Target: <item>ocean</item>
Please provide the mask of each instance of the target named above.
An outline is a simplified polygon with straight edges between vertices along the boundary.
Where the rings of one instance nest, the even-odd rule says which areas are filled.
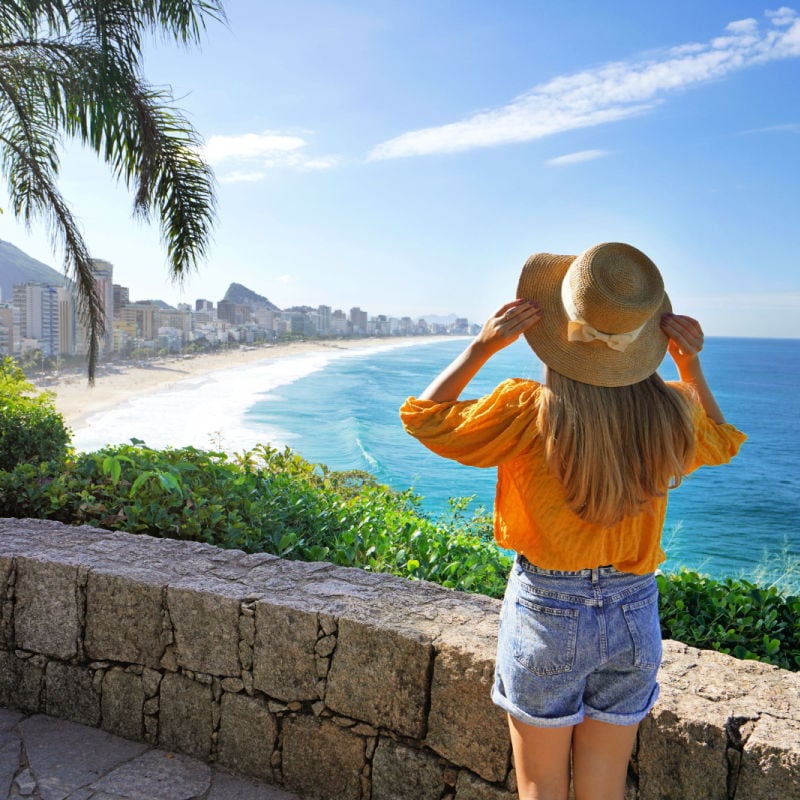
[[[423,499],[423,507],[432,514],[445,513],[450,497],[473,497],[473,506],[492,507],[496,471],[466,467],[435,456],[402,430],[397,409],[407,396],[416,394],[465,347],[465,339],[445,339],[429,343],[351,351],[329,352],[285,360],[277,366],[252,365],[197,378],[91,418],[91,429],[75,432],[78,449],[93,449],[108,441],[127,441],[130,434],[158,447],[189,444],[239,451],[261,442],[290,446],[305,458],[337,470],[364,469],[395,489],[413,488]],[[708,338],[702,355],[705,373],[728,420],[749,435],[739,455],[727,466],[699,469],[670,494],[664,543],[668,558],[663,569],[692,568],[716,577],[741,576],[768,583],[800,570],[800,399],[800,340]],[[498,353],[463,392],[462,398],[484,395],[506,377],[542,379],[542,365],[522,340]],[[666,380],[678,377],[668,357],[661,371]]]

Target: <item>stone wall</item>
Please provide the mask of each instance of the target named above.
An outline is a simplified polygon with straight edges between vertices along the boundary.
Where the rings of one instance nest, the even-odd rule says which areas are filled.
[[[243,774],[268,780],[311,798],[343,800],[509,800],[516,796],[506,720],[489,700],[499,602],[438,587],[324,564],[304,564],[202,545],[29,520],[0,520],[0,705],[58,716],[217,762]],[[800,675],[668,642],[665,647],[661,701],[642,726],[630,773],[628,800],[787,800],[800,797]]]

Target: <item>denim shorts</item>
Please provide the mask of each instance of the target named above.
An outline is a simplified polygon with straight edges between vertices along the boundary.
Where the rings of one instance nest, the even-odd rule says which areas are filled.
[[[658,613],[658,590],[654,575],[627,574],[609,566],[572,572],[542,570],[530,564],[523,556],[517,556],[509,580],[501,613],[493,701],[520,722],[542,727],[574,726],[586,717],[613,724],[628,725],[639,723],[648,713],[658,697],[657,673],[661,659],[661,634]]]

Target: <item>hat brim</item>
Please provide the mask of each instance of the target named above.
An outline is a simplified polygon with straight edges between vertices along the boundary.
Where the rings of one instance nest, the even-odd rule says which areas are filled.
[[[517,297],[537,302],[542,310],[541,320],[525,332],[526,340],[542,362],[564,376],[583,383],[610,387],[631,385],[647,378],[657,370],[667,350],[668,338],[660,328],[662,315],[671,311],[671,303],[666,292],[660,306],[653,314],[635,340],[622,352],[611,349],[602,341],[582,342],[570,341],[567,337],[568,319],[561,297],[562,283],[567,272],[577,256],[540,253],[531,256],[523,266],[517,289]]]

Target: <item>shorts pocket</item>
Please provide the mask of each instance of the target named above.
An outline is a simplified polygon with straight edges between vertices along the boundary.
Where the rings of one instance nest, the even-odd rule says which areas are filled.
[[[622,610],[634,647],[634,667],[645,670],[653,670],[658,668],[661,662],[662,652],[662,644],[661,631],[658,613],[658,593],[654,593],[651,597],[638,601],[622,605]]]
[[[562,608],[545,606],[523,597],[518,597],[516,603],[516,622],[514,642],[514,657],[525,668],[536,675],[545,676],[569,672],[573,667],[575,662],[579,612],[577,608]]]

